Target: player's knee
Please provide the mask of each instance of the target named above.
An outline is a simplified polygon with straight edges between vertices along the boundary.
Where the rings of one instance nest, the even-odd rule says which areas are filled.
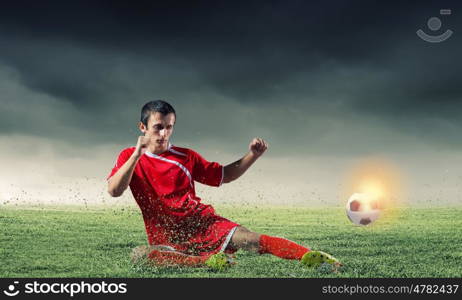
[[[248,238],[250,244],[256,249],[253,250],[258,250],[257,248],[259,247],[260,239],[260,234],[254,232],[250,232]]]
[[[240,229],[242,234],[245,238],[247,241],[252,242],[259,242],[260,236],[260,234],[252,231],[244,227],[240,226],[237,228]]]
[[[246,249],[246,250],[257,251],[259,246],[260,234],[251,231],[244,227],[240,226],[236,229],[235,235],[234,233],[232,240],[232,244],[238,248],[242,248]]]

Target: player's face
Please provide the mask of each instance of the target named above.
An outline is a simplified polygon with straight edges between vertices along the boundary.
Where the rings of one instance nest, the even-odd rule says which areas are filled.
[[[144,124],[141,124],[140,129],[146,137],[151,137],[151,143],[150,148],[156,152],[161,152],[167,149],[170,137],[172,135],[175,122],[175,114],[171,113],[164,115],[158,112],[155,112],[150,115],[147,126],[144,126]]]

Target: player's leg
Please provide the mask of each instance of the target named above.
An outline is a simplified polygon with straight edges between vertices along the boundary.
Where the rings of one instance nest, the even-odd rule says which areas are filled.
[[[155,250],[164,251],[174,251],[174,249],[170,247],[162,245],[144,245],[136,247],[132,250],[130,257],[131,257],[132,264],[133,263],[138,263],[148,259],[148,256],[151,252]]]
[[[224,269],[229,266],[230,262],[229,258],[225,254],[221,253],[205,256],[197,256],[189,255],[176,251],[168,246],[158,245],[145,246],[147,245],[134,248],[132,252],[131,257],[133,263],[147,262],[149,264],[156,266],[176,266],[199,267],[207,266],[213,269],[220,270]]]
[[[145,245],[137,247],[132,250],[131,257],[133,263],[139,263],[144,261],[157,266],[205,266],[205,261],[209,258],[206,256],[197,256],[187,255],[183,253],[173,250],[165,246],[159,245],[153,245],[149,246]]]
[[[228,247],[234,249],[242,249],[253,252],[258,252],[259,246],[260,234],[253,232],[242,226],[238,226],[234,232],[229,243]]]
[[[236,249],[243,249],[261,254],[271,254],[284,259],[292,259],[299,260],[304,264],[310,267],[316,267],[323,263],[327,263],[332,265],[335,269],[341,265],[338,260],[326,253],[319,251],[312,251],[308,248],[300,245],[294,242],[284,238],[255,233],[240,225],[236,230],[231,239],[229,247]]]
[[[253,232],[242,226],[239,226],[231,238],[230,247],[237,249],[242,249],[262,254],[271,254],[286,259],[295,259],[300,260],[304,254],[310,251],[310,249],[284,238],[266,235]]]

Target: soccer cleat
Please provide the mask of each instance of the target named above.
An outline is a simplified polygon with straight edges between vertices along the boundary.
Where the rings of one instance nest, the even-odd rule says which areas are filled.
[[[316,268],[320,267],[322,265],[328,265],[333,270],[331,271],[337,272],[338,270],[342,265],[337,259],[329,254],[326,253],[321,251],[310,251],[306,253],[305,253],[301,259],[301,263],[309,267]]]
[[[214,270],[221,271],[222,271],[230,267],[233,263],[232,261],[226,254],[222,253],[217,253],[212,255],[205,261],[205,265]]]

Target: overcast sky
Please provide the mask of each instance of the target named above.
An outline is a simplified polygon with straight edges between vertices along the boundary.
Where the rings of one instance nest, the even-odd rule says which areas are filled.
[[[226,163],[244,154],[251,137],[260,136],[269,141],[270,149],[260,164],[261,172],[254,171],[246,179],[269,183],[282,182],[275,174],[280,171],[285,181],[303,183],[300,179],[309,167],[313,185],[331,199],[342,174],[363,158],[381,156],[398,165],[419,191],[426,184],[433,183],[433,192],[426,193],[430,199],[440,189],[452,190],[446,201],[460,201],[461,162],[462,144],[462,78],[461,1],[411,1],[391,3],[387,1],[328,1],[312,4],[307,1],[260,1],[241,3],[218,1],[198,1],[187,3],[117,2],[69,1],[44,2],[16,1],[0,6],[0,134],[3,174],[9,184],[21,185],[25,169],[37,163],[30,185],[39,177],[67,176],[104,178],[120,150],[135,143],[140,108],[146,101],[164,98],[176,108],[178,119],[172,140],[176,145],[194,148],[210,159]],[[442,43],[426,43],[415,34],[418,28],[436,36],[450,29],[455,33]],[[443,22],[440,30],[432,31],[426,25],[430,17],[437,17]],[[440,15],[440,9],[451,9],[451,15]],[[11,179],[15,169],[20,180]],[[19,159],[24,166],[18,172]]]

